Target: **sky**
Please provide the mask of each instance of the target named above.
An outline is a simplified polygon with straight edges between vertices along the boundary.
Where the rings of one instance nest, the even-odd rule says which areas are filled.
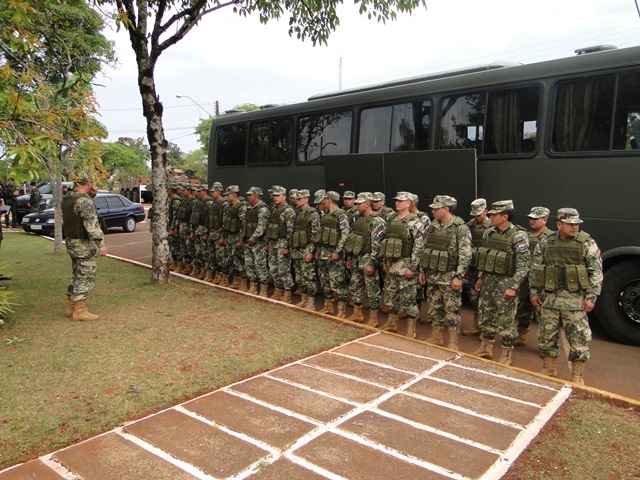
[[[348,1],[339,7],[340,25],[329,39],[327,46],[312,46],[311,42],[288,36],[288,19],[260,24],[257,16],[241,17],[226,9],[211,13],[181,41],[163,53],[156,67],[156,88],[165,109],[163,119],[166,138],[187,153],[200,147],[194,130],[199,121],[214,113],[217,100],[221,113],[245,102],[260,105],[299,103],[313,95],[390,81],[402,78],[504,61],[528,64],[550,59],[573,56],[576,49],[601,44],[612,44],[620,48],[640,45],[640,19],[634,0],[484,0],[427,0],[427,8],[399,15],[396,21],[383,24],[359,15],[357,7]],[[104,71],[95,88],[99,105],[100,120],[109,130],[109,141],[116,141],[120,137],[146,138],[146,126],[137,85],[135,59],[126,32],[107,29],[104,35],[115,41],[118,63],[116,67]]]

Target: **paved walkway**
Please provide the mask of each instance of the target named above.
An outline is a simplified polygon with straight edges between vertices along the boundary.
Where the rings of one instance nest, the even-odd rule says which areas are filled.
[[[145,480],[160,479],[361,479],[370,480],[396,478],[425,479],[500,478],[570,394],[571,386],[379,331],[339,347],[221,389],[20,466],[0,472],[0,480],[27,479]]]

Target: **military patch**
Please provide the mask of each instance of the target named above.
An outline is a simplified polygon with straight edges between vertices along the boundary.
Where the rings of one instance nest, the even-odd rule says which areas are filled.
[[[348,223],[348,219],[344,218],[341,218],[339,221],[339,225],[342,226],[346,226]]]
[[[295,215],[296,216],[294,212],[293,211],[289,214],[289,218],[292,220],[295,219]]]
[[[376,235],[378,238],[382,238],[385,234],[385,231],[382,229],[381,229],[377,231]]]
[[[312,226],[316,226],[319,225],[319,219],[318,217],[314,217],[311,222]]]
[[[516,246],[516,247],[518,250],[523,251],[528,249],[528,246],[526,242],[524,241],[520,241]]]
[[[245,213],[243,212],[239,214],[239,216],[240,220],[244,220],[245,218]]]

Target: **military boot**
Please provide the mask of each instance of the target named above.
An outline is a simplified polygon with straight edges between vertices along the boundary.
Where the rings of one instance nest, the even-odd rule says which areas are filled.
[[[366,324],[368,326],[376,328],[378,325],[378,310],[376,309],[370,309],[369,314],[369,318]]]
[[[571,370],[572,376],[571,381],[581,385],[585,385],[583,377],[584,372],[585,362],[575,361],[571,361]]]
[[[198,278],[200,274],[200,267],[194,266],[191,271],[189,275],[190,277],[194,278]]]
[[[292,302],[291,303],[292,292],[289,290],[284,290],[282,300],[284,303],[291,304]]]
[[[178,274],[182,274],[184,271],[184,263],[182,262],[177,262],[176,269],[175,267],[174,273]]]
[[[515,341],[514,340],[513,346],[527,346],[528,342],[528,335],[530,328],[523,328],[519,327],[518,330],[518,336]]]
[[[543,357],[543,368],[540,372],[541,374],[546,375],[552,377],[557,377],[557,368],[556,370],[557,357]]]
[[[253,295],[258,295],[258,283],[254,282],[252,282],[251,281],[250,286],[248,293],[255,294]]]
[[[474,317],[474,325],[471,329],[467,329],[462,331],[462,335],[467,336],[478,336],[481,334],[481,330],[479,327],[478,323],[477,318]]]
[[[355,304],[353,314],[348,317],[346,319],[354,322],[361,323],[364,321],[364,316],[363,318],[362,311],[363,307]]]
[[[223,279],[220,284],[220,286],[231,288],[233,283],[231,276],[232,275],[225,275]]]
[[[239,276],[235,276],[230,286],[230,288],[234,289],[235,290],[239,290],[241,286],[241,279]]]
[[[264,298],[268,298],[268,284],[260,284],[260,291],[259,296]]]
[[[205,276],[201,279],[205,282],[210,283],[213,281],[214,275],[212,270],[208,269],[205,272]]]
[[[185,261],[182,274],[189,276],[193,270],[193,267],[191,263],[186,263]]]
[[[72,301],[70,296],[67,296],[68,301],[67,305],[67,309],[65,313],[65,317],[70,318],[72,317],[75,309],[75,302]]]
[[[447,348],[458,351],[459,349],[459,335],[460,331],[458,330],[453,330],[449,329],[448,332],[448,341]]]
[[[437,326],[435,324],[432,328],[432,332],[431,336],[426,339],[426,342],[441,346],[444,346],[444,341],[443,337],[444,327],[442,326]]]
[[[238,291],[243,292],[249,292],[248,281],[246,278],[241,278],[240,281],[240,285],[238,289]]]
[[[211,278],[211,274],[209,270],[204,268],[201,268],[198,278],[200,280],[206,281],[205,278],[207,278],[208,275],[210,279]]]
[[[379,328],[381,328],[381,330],[386,331],[393,332],[397,332],[397,322],[398,318],[396,313],[390,313],[387,318],[387,320],[383,326]]]
[[[415,339],[416,337],[416,328],[417,318],[415,317],[408,317],[407,320],[407,328],[406,337]]]
[[[297,286],[294,292],[293,291],[293,295],[301,295],[302,293],[300,286]]]
[[[302,292],[300,302],[299,302],[295,305],[300,308],[305,308],[307,303],[308,303],[308,295],[303,293]]]
[[[499,363],[506,365],[511,365],[512,361],[512,352],[514,347],[508,347],[502,346],[500,360],[499,358]]]
[[[339,301],[337,305],[337,311],[336,315],[339,319],[340,318],[346,319],[346,312],[347,302],[345,301]]]
[[[323,310],[322,308],[319,312],[324,314],[333,315],[335,314],[334,309],[334,305],[331,298],[325,298]]]
[[[283,289],[279,288],[275,288],[271,298],[273,300],[281,301],[283,298]]]
[[[306,305],[302,307],[308,310],[313,311],[315,310],[315,295],[308,295],[308,300]]]
[[[75,301],[73,307],[74,311],[72,317],[71,315],[71,320],[76,321],[88,321],[99,320],[101,316],[94,314],[90,313],[87,308],[84,299],[79,301]]]
[[[493,359],[493,346],[494,340],[487,340],[480,336],[481,342],[482,342],[478,350],[477,350],[472,354],[482,358]]]

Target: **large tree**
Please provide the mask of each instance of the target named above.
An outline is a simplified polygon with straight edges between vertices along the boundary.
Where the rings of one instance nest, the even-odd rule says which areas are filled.
[[[313,44],[325,44],[330,34],[339,24],[337,9],[342,0],[318,0],[311,2],[300,0],[269,1],[265,0],[235,0],[229,1],[207,0],[96,0],[100,5],[113,5],[118,8],[113,15],[118,25],[126,29],[135,55],[138,69],[138,86],[142,101],[143,111],[147,124],[147,134],[151,152],[155,218],[156,226],[153,230],[152,250],[153,254],[153,267],[152,282],[157,283],[169,282],[170,274],[168,267],[169,253],[167,237],[168,204],[166,189],[166,152],[167,144],[162,123],[163,107],[156,90],[155,74],[157,62],[163,52],[180,41],[204,16],[227,7],[244,16],[257,13],[262,23],[281,18],[285,14],[289,16],[289,34],[301,40],[310,39]],[[361,14],[365,14],[371,19],[384,22],[395,19],[398,12],[410,12],[414,9],[426,5],[426,0],[354,0]]]

